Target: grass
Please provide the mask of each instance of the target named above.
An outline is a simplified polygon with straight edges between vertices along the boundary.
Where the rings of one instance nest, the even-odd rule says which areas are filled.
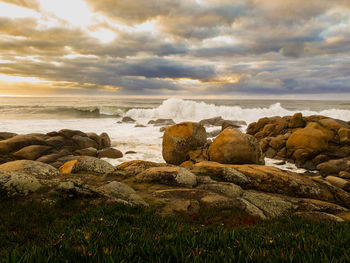
[[[210,211],[206,210],[194,217],[161,217],[150,210],[120,205],[107,205],[89,206],[77,201],[61,202],[53,206],[7,200],[0,203],[0,262],[167,262],[350,262],[350,223],[309,222],[297,217],[289,216],[258,222],[251,219],[246,221],[236,218],[240,211],[236,210],[215,211],[211,221]],[[218,220],[220,212],[224,216],[222,221]],[[230,224],[230,216],[236,224]]]

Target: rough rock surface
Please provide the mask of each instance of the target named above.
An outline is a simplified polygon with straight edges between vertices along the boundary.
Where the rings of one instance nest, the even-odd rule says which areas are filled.
[[[51,165],[35,161],[25,160],[20,160],[16,161],[10,162],[0,165],[0,171],[6,171],[23,173],[35,176],[37,178],[41,178],[45,179],[54,178],[60,175],[59,171]]]
[[[62,165],[59,169],[61,173],[66,174],[88,172],[100,174],[105,174],[111,172],[113,172],[115,168],[112,165],[105,161],[97,158],[86,156],[70,161]]]
[[[208,152],[209,156],[209,160],[216,162],[227,164],[264,164],[264,159],[261,148],[257,140],[253,136],[245,134],[233,129],[224,129],[216,138],[210,146]]]
[[[27,195],[32,192],[36,192],[42,185],[40,183],[38,179],[31,175],[22,173],[14,172],[12,172],[0,171],[0,187],[4,192],[5,190],[8,195],[14,195],[18,194]]]
[[[197,123],[189,122],[184,122],[168,127],[165,131],[163,136],[162,149],[163,158],[167,163],[172,164],[179,165],[190,158],[188,154],[189,150],[194,150],[199,147],[204,146],[207,141],[206,131],[203,126]]]

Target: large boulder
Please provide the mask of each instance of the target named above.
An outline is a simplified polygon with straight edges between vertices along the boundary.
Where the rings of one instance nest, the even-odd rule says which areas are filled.
[[[319,153],[326,150],[328,147],[328,142],[333,138],[334,134],[329,130],[325,128],[319,124],[315,122],[310,122],[305,128],[295,131],[289,138],[286,143],[287,149],[288,152],[292,153],[295,160],[305,160],[315,156]]]
[[[257,140],[253,136],[246,134],[233,129],[226,129],[220,133],[210,146],[209,149],[209,159],[212,161],[227,164],[264,164],[264,159],[261,148]]]
[[[9,195],[13,195],[18,194],[28,195],[29,193],[37,191],[42,185],[40,183],[38,179],[31,175],[23,173],[14,172],[0,171],[0,189],[6,192],[8,196]]]
[[[97,149],[99,147],[97,143],[92,139],[86,136],[74,135],[72,138],[72,139],[76,144],[78,147],[78,149],[85,149],[91,147]]]
[[[162,151],[163,157],[166,162],[172,164],[179,165],[185,161],[189,159],[188,152],[202,146],[204,146],[207,141],[207,137],[206,132],[203,126],[197,123],[191,122],[184,122],[168,127],[165,131],[163,136]]]
[[[17,172],[23,173],[35,176],[37,178],[44,179],[48,179],[56,177],[60,175],[59,171],[54,167],[48,164],[47,164],[40,162],[28,160],[17,160],[0,165],[0,171],[4,171]]]
[[[106,133],[101,133],[99,137],[100,137],[101,142],[100,147],[103,148],[111,147],[111,140],[108,134]]]
[[[9,139],[17,135],[16,133],[6,132],[0,132],[0,140],[4,140]]]
[[[16,151],[24,147],[32,145],[46,145],[46,143],[44,139],[44,135],[42,136],[41,136],[37,134],[30,134],[26,135],[19,135],[9,138],[10,139],[0,141],[0,154],[8,154],[14,151]]]
[[[19,159],[35,160],[46,153],[50,150],[52,149],[52,147],[43,145],[29,145],[31,146],[27,146],[12,154]]]
[[[112,172],[115,170],[114,166],[103,160],[96,158],[88,156],[83,156],[75,160],[69,161],[62,165],[59,169],[59,171],[63,174],[79,173],[84,172],[90,172],[98,174],[104,174]]]

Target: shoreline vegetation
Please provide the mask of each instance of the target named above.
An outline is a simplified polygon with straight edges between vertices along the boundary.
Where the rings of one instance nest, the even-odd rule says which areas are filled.
[[[265,118],[249,125],[245,134],[238,130],[243,123],[235,120],[225,120],[220,117],[203,120],[197,123],[191,122],[175,123],[168,119],[151,120],[148,125],[158,126],[164,131],[162,147],[164,164],[140,160],[125,162],[115,167],[101,158],[120,158],[124,154],[111,146],[111,140],[106,132],[100,135],[67,129],[45,134],[35,134],[19,135],[7,132],[0,133],[0,185],[1,207],[0,262],[61,262],[66,260],[70,262],[85,261],[112,262],[116,261],[135,262],[151,261],[212,262],[349,262],[350,222],[350,122],[319,116],[303,116],[299,113],[292,116]],[[308,171],[301,174],[264,165],[264,156],[286,162],[292,162]],[[208,134],[205,127],[221,127],[217,132]],[[126,116],[121,122],[133,122],[132,118]]]

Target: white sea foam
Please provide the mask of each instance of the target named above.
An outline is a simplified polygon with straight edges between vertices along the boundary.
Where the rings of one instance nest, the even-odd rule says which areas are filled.
[[[254,108],[244,108],[237,106],[217,106],[213,104],[209,104],[204,102],[200,102],[178,99],[167,99],[159,107],[152,109],[132,109],[124,114],[136,119],[172,118],[176,121],[198,121],[205,118],[209,118],[218,116],[222,116],[224,119],[237,120],[243,120],[249,123],[256,121],[261,118],[266,117],[292,115],[296,112],[301,112],[305,115],[314,115],[318,114],[345,120],[350,120],[350,110],[333,109],[320,111],[321,112],[306,110],[299,110],[293,111],[283,108],[280,103],[273,104],[268,107]]]

